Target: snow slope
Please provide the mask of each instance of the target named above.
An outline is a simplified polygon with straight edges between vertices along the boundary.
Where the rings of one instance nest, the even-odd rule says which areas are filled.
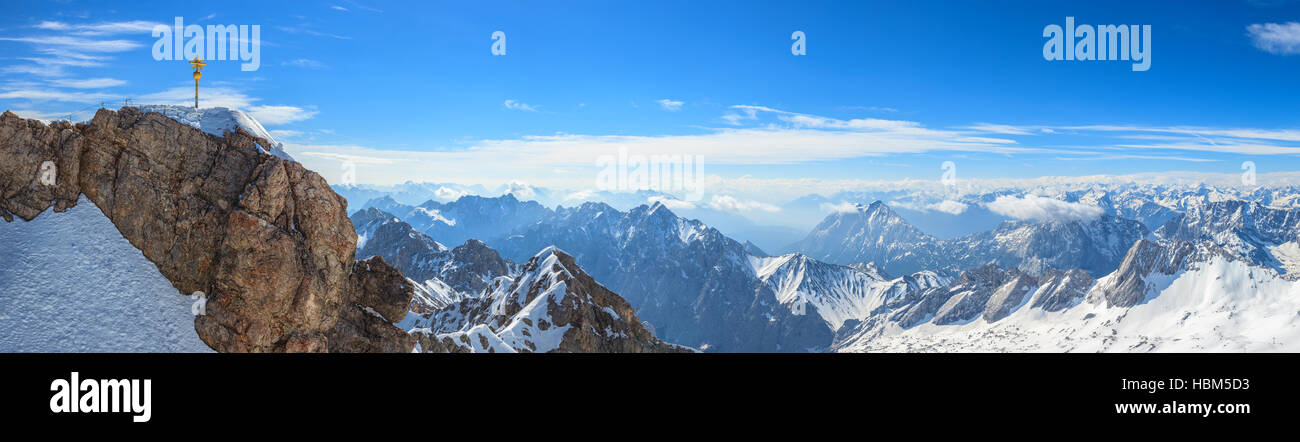
[[[837,350],[851,352],[1268,352],[1300,352],[1300,282],[1281,278],[1274,270],[1219,256],[1190,269],[1170,275],[1151,274],[1147,280],[1159,289],[1141,303],[1129,308],[1107,306],[1105,302],[1084,302],[1061,311],[1051,312],[1022,305],[1005,318],[991,323],[982,318],[958,325],[937,325],[929,322],[908,329],[891,322],[879,335],[854,339]]]
[[[778,302],[790,309],[793,314],[804,315],[811,305],[832,331],[838,331],[846,321],[864,319],[886,304],[911,292],[942,284],[942,279],[931,272],[922,272],[906,277],[887,279],[879,274],[838,265],[823,263],[801,254],[790,254],[777,257],[765,257],[749,256],[749,262],[760,282],[772,289]]]
[[[179,293],[144,255],[129,243],[93,203],[82,197],[76,206],[63,213],[45,212],[29,222],[0,223],[0,280],[0,352],[212,352],[198,337],[194,329],[190,298]]]
[[[223,107],[205,108],[196,109],[192,107],[171,105],[144,105],[137,108],[144,113],[155,112],[219,137],[224,136],[225,131],[233,131],[236,127],[240,127],[253,136],[265,139],[272,145],[268,146],[259,146],[264,153],[269,153],[287,160],[294,160],[283,149],[283,144],[276,141],[258,121],[242,111]]]

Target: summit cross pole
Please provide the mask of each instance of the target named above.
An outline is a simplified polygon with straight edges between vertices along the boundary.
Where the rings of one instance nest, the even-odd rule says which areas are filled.
[[[202,76],[201,70],[207,64],[201,59],[196,57],[188,63],[194,67],[193,77],[195,82],[195,109],[199,109],[199,81]]]

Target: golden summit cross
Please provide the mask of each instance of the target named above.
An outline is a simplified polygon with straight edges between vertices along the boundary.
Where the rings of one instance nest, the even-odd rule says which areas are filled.
[[[202,68],[206,66],[206,63],[201,59],[196,57],[188,63],[194,67],[193,77],[195,81],[195,108],[199,109],[199,81],[202,76],[201,72]]]

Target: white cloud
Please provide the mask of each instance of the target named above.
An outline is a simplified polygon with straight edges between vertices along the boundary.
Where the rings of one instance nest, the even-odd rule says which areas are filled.
[[[328,152],[317,150],[310,150],[294,154],[295,158],[299,155],[306,157],[314,157],[339,162],[349,162],[357,165],[376,166],[396,164],[401,162],[390,158],[350,154],[334,152]],[[330,170],[337,169],[337,167],[329,168],[316,168],[312,170]],[[333,146],[311,146],[317,149],[325,149]]]
[[[354,9],[367,11],[377,13],[383,13],[384,11],[380,9],[359,3],[359,2],[352,0],[343,1]]]
[[[586,201],[590,199],[598,193],[593,190],[589,189],[572,193],[566,196],[564,199],[566,201],[574,200],[579,201]]]
[[[1032,135],[1039,132],[1039,128],[1028,126],[1019,126],[1002,124],[984,123],[976,123],[965,128],[982,132],[1010,135]]]
[[[27,43],[47,47],[60,47],[85,52],[122,52],[132,50],[143,46],[143,44],[127,40],[99,40],[66,36],[43,36],[41,37],[0,37],[0,41],[11,41]]]
[[[164,26],[160,22],[138,21],[112,22],[106,22],[91,24],[71,24],[54,21],[44,21],[34,26],[38,29],[63,32],[79,35],[98,35],[140,33],[150,33],[155,26]]]
[[[955,151],[1009,154],[1047,151],[1014,146],[997,139],[973,139],[959,132],[926,128],[916,122],[884,120],[855,120],[847,122],[822,118],[811,124],[846,128],[833,130],[812,127],[764,126],[745,128],[714,129],[701,134],[656,136],[584,135],[563,134],[502,140],[484,140],[471,147],[468,152],[483,155],[486,162],[497,163],[507,156],[538,167],[589,166],[602,156],[625,146],[630,154],[700,156],[709,164],[746,165],[765,164],[769,165],[802,163],[896,154]],[[761,113],[761,107],[739,107],[739,111]]]
[[[1217,127],[1179,126],[1162,127],[1156,126],[1097,125],[1086,125],[1082,126],[1064,126],[1057,129],[1077,131],[1116,132],[1131,132],[1138,133],[1145,132],[1182,135],[1201,138],[1206,137],[1219,137],[1283,141],[1300,141],[1300,130],[1292,129],[1227,128]]]
[[[23,99],[37,101],[54,101],[63,102],[86,103],[118,99],[118,95],[94,92],[75,92],[46,89],[18,89],[0,92],[0,99]]]
[[[329,8],[339,11],[347,12],[349,10],[346,8],[341,6],[335,5],[334,5]]]
[[[939,202],[927,204],[904,201],[891,201],[887,204],[889,207],[898,208],[921,212],[941,212],[956,215],[963,213],[968,209],[969,205],[961,202],[946,199]]]
[[[1288,129],[1098,126],[1051,127],[1018,126],[1022,133],[1064,132],[1071,138],[1088,135],[1106,138],[1106,147],[1091,153],[1059,147],[1021,146],[1000,138],[972,137],[971,129],[935,129],[913,121],[873,119],[845,120],[788,112],[761,106],[739,105],[727,109],[739,127],[705,128],[696,133],[677,135],[603,135],[561,134],[472,141],[458,148],[417,151],[359,146],[297,146],[299,150],[395,159],[390,166],[359,173],[359,182],[388,183],[415,179],[492,184],[519,177],[550,187],[577,189],[589,187],[600,158],[625,147],[630,155],[680,155],[700,158],[704,171],[725,170],[731,166],[807,164],[842,160],[912,154],[939,153],[958,157],[965,152],[1002,155],[1031,154],[1088,158],[1100,155],[1128,155],[1124,159],[1180,159],[1184,162],[1199,162],[1195,155],[1181,156],[1169,150],[1294,154],[1300,151],[1290,139],[1300,140],[1300,131]],[[838,191],[878,185],[887,188],[942,188],[939,180],[896,182],[855,179],[721,177],[706,174],[706,192],[773,203],[815,193],[831,195]],[[1171,138],[1141,142],[1146,151],[1113,149],[1118,145],[1141,145],[1126,139],[1139,135],[1159,135]],[[991,185],[1000,181],[961,180],[964,193],[967,185]],[[1005,130],[1009,126],[983,122],[981,128]],[[192,89],[180,88],[181,99],[192,99]],[[337,164],[328,163],[318,166],[326,170],[338,169]],[[558,169],[568,171],[562,176],[543,172]],[[949,204],[941,209],[955,211],[959,206]],[[1035,135],[1049,141],[1057,136]],[[1158,155],[1161,148],[1171,155]],[[943,201],[943,196],[928,201]]]
[[[329,67],[325,64],[317,60],[302,58],[281,62],[281,66],[305,68],[310,69],[325,69]]]
[[[954,215],[958,215],[965,212],[968,208],[968,204],[950,200],[945,200],[938,203],[935,203],[927,207],[933,210]]]
[[[128,82],[123,80],[110,78],[92,78],[90,79],[57,79],[50,82],[56,86],[79,89],[95,89],[112,87],[124,85]]]
[[[435,190],[434,195],[438,198],[448,200],[456,200],[468,193],[463,191],[453,189],[443,186]]]
[[[240,90],[224,86],[209,86],[201,89],[199,98],[201,107],[225,107],[244,111],[264,125],[269,126],[287,124],[313,118],[319,111],[295,106],[281,105],[253,105],[261,99],[248,95]],[[194,93],[192,86],[180,86],[158,92],[142,95],[132,100],[142,104],[193,105]]]
[[[312,24],[304,22],[294,26],[275,26],[275,29],[288,34],[303,34],[318,37],[325,37],[342,40],[351,40],[353,37],[325,32],[314,29]]]
[[[823,203],[818,206],[823,212],[844,213],[850,213],[860,211],[860,205],[852,202],[842,202],[838,204]]]
[[[782,210],[774,205],[756,201],[751,201],[741,200],[731,196],[725,195],[714,195],[709,203],[709,207],[716,210],[735,212],[748,212],[753,211],[776,212]]]
[[[1289,22],[1284,24],[1274,23],[1252,24],[1247,27],[1247,32],[1253,43],[1259,49],[1275,54],[1283,55],[1300,54],[1300,22]]]
[[[1003,196],[999,197],[993,202],[988,204],[988,209],[995,213],[1017,219],[1024,220],[1057,221],[1082,221],[1100,216],[1103,212],[1101,208],[1080,203],[1072,203],[1052,198],[1042,197],[1035,195],[1026,195],[1025,197]]]
[[[1019,134],[1035,133],[1049,135],[1063,132],[1076,136],[1088,136],[1111,138],[1105,141],[1109,146],[1131,150],[1171,150],[1221,152],[1256,155],[1289,155],[1300,154],[1300,129],[1269,129],[1242,127],[1157,126],[1109,125],[1105,124],[1051,127],[1037,126],[1017,126],[987,123],[980,123],[966,128],[989,132]],[[1056,149],[1055,153],[1071,155],[1102,155],[1098,152],[1070,152]],[[1207,162],[1211,160],[1189,157],[1171,157],[1166,159],[1197,162]],[[1145,153],[1132,153],[1134,159],[1161,159]],[[994,143],[994,139],[969,137],[964,140]],[[1152,143],[1134,144],[1130,140],[1157,141]]]
[[[527,199],[536,197],[536,191],[530,186],[525,183],[518,181],[510,181],[507,185],[507,190],[502,194],[512,194],[518,198]]]
[[[30,119],[36,119],[48,123],[55,120],[61,120],[68,119],[70,113],[47,112],[34,110],[14,109],[13,112],[23,118]]]
[[[277,139],[277,141],[283,141],[287,139],[293,139],[299,137],[303,135],[303,131],[291,130],[268,130],[269,133]]]
[[[774,111],[774,109],[758,106],[741,105],[731,106],[732,111],[725,114],[721,117],[725,122],[734,126],[739,126],[742,122],[750,120],[757,120],[758,111]]]
[[[314,110],[307,110],[299,107],[291,106],[282,106],[260,105],[258,106],[253,106],[247,109],[248,113],[264,125],[277,125],[286,124],[309,119],[315,116],[318,112]]]
[[[225,107],[235,109],[247,110],[257,98],[251,97],[239,90],[228,87],[214,85],[203,87],[200,91],[200,101],[202,107]],[[192,85],[174,87],[161,91],[135,97],[135,101],[145,104],[193,105],[194,95],[194,90]]]
[[[536,112],[538,107],[521,102],[512,99],[508,99],[504,101],[504,105],[507,109],[524,111],[531,112]]]
[[[655,101],[664,109],[670,111],[677,111],[681,109],[684,103],[681,101],[676,101],[668,99],[661,99]]]

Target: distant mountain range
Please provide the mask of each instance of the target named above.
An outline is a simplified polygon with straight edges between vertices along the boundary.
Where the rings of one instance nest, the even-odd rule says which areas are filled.
[[[1097,276],[1115,270],[1131,243],[1148,235],[1146,228],[1139,222],[1103,214],[1093,219],[1038,222],[1008,221],[989,231],[947,240],[936,239],[909,224],[882,202],[877,201],[868,206],[857,205],[851,209],[832,213],[803,240],[790,246],[786,252],[799,252],[832,263],[849,264],[859,262],[874,262],[888,273],[903,274],[929,269],[952,277],[966,269],[990,263],[1016,268],[1034,274],[1053,268],[1081,268]]]
[[[738,242],[702,222],[681,217],[658,202],[623,211],[599,202],[550,210],[508,195],[494,198],[468,197],[450,202],[410,207],[382,197],[365,204],[371,208],[354,216],[364,252],[380,254],[406,272],[403,255],[421,251],[435,268],[468,268],[476,287],[446,283],[455,273],[413,267],[410,272],[428,296],[416,296],[422,315],[404,323],[409,330],[426,329],[422,343],[442,349],[457,342],[458,351],[521,350],[529,346],[501,337],[502,324],[513,322],[510,316],[465,320],[445,309],[472,311],[519,279],[511,262],[527,262],[555,246],[571,262],[561,267],[580,271],[634,309],[639,325],[658,339],[707,351],[773,351],[960,350],[960,345],[927,337],[936,334],[1010,336],[1044,327],[1075,340],[1084,329],[1099,342],[1072,346],[1033,338],[1020,348],[1007,339],[986,341],[990,348],[1032,350],[1093,349],[1118,350],[1134,336],[1148,336],[1151,348],[1238,348],[1230,335],[1205,337],[1196,347],[1177,340],[1177,332],[1166,330],[1173,313],[1146,313],[1155,300],[1185,297],[1168,291],[1190,284],[1185,278],[1244,274],[1251,281],[1285,290],[1298,263],[1296,211],[1237,201],[1181,202],[1188,208],[1178,212],[1149,198],[1115,198],[1085,193],[1072,198],[1110,207],[1094,217],[1041,221],[1003,220],[991,229],[942,240],[914,226],[883,202],[842,207],[825,217],[805,238],[774,256],[752,242]],[[447,259],[451,252],[432,238],[440,234],[457,242],[471,241],[477,258]],[[1119,323],[1126,310],[1154,317],[1150,328]],[[399,240],[371,243],[382,224],[406,224],[388,236]],[[1184,305],[1188,320],[1202,314],[1204,324],[1234,324]],[[1114,215],[1112,211],[1163,223],[1154,233],[1141,221]],[[1235,278],[1217,289],[1246,297]],[[1110,329],[1120,337],[1108,341],[1103,335]],[[388,215],[379,208],[399,210],[405,215]],[[403,253],[380,253],[389,248],[401,249]]]

